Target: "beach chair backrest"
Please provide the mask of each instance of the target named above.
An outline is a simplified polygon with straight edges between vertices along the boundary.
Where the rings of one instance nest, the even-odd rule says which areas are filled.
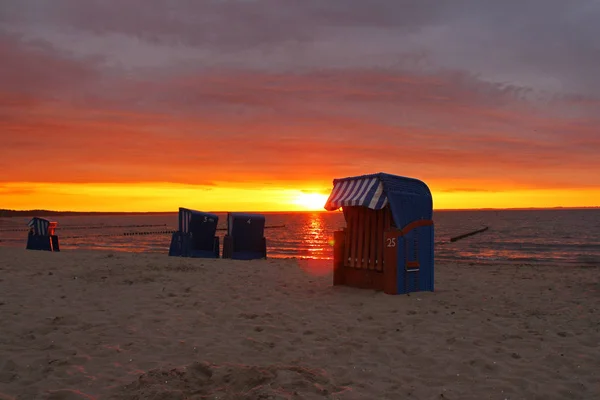
[[[344,267],[383,271],[384,232],[390,229],[393,223],[389,206],[378,210],[374,210],[361,206],[350,206],[343,209],[344,215],[347,225],[345,230],[344,263]]]
[[[28,226],[33,230],[33,234],[37,236],[47,236],[50,224],[50,221],[47,220],[42,218],[37,217],[33,217],[28,223]],[[55,225],[56,227],[56,223],[54,223]]]
[[[209,251],[213,249],[215,236],[218,223],[218,215],[200,212],[193,212],[189,221],[188,228],[192,238],[192,249],[197,250],[204,250]]]
[[[258,251],[258,249],[262,249],[263,244],[265,221],[265,217],[260,214],[234,213],[228,213],[228,235],[229,235],[235,238],[235,251]]]

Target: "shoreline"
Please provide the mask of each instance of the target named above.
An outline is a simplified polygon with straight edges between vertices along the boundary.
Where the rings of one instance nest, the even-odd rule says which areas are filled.
[[[546,266],[554,268],[600,268],[599,260],[594,259],[575,261],[557,261],[549,258],[547,259],[493,259],[458,257],[441,257],[436,259],[436,263],[448,264],[492,266],[507,265],[532,266]],[[107,253],[121,253],[161,255],[168,256],[168,247],[161,251],[142,248],[138,251],[134,251],[130,248],[125,250],[119,249],[95,248],[77,247],[63,246],[61,243],[61,249],[60,253],[76,253],[87,252],[94,253],[98,252]],[[333,257],[326,258],[297,256],[268,255],[267,260],[302,260],[306,261],[308,260],[333,263]],[[25,242],[20,246],[9,246],[0,238],[0,248],[21,250],[25,248]]]

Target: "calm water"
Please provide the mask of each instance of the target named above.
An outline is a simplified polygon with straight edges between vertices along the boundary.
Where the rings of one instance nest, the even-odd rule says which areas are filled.
[[[600,264],[600,209],[585,210],[485,211],[438,211],[434,216],[436,227],[436,260],[488,261],[516,260],[523,262],[543,262],[561,264]],[[126,236],[122,233],[136,232],[140,233],[173,230],[177,224],[177,214],[145,215],[55,217],[59,224],[58,232],[62,250],[79,249],[96,249],[120,251],[168,253],[170,234],[155,234]],[[332,259],[332,248],[329,244],[333,231],[346,225],[341,212],[319,212],[315,213],[266,213],[267,226],[285,224],[285,228],[266,229],[269,257],[289,257],[323,259]],[[29,218],[0,218],[0,246],[24,247],[27,233],[26,224]],[[485,226],[489,227],[489,231],[452,243],[448,242],[450,238]],[[225,214],[220,214],[220,228],[226,228]],[[218,231],[221,238],[225,231]]]

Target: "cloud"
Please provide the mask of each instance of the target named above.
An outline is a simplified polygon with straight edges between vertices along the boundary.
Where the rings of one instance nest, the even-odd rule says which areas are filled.
[[[0,194],[7,196],[28,196],[36,194],[35,188],[29,187],[14,187],[10,185],[4,185],[0,182]]]
[[[173,119],[168,111],[184,108],[185,103],[171,98],[169,92],[163,93],[162,112],[156,109],[120,112],[113,109],[38,107],[20,120],[0,122],[0,130],[9,134],[4,139],[11,152],[7,157],[21,166],[4,179],[81,182],[144,182],[155,181],[187,183],[209,182],[300,182],[310,180],[329,183],[331,177],[382,171],[437,180],[463,179],[495,181],[505,185],[512,180],[531,185],[598,185],[597,177],[591,171],[600,166],[597,156],[597,124],[580,122],[578,126],[561,119],[528,115],[509,109],[499,112],[496,105],[479,104],[455,108],[452,104],[418,101],[411,107],[422,114],[403,122],[390,117],[378,122],[376,95],[373,103],[374,116],[352,112],[356,107],[345,98],[348,89],[330,86],[324,100],[320,91],[308,89],[322,84],[318,77],[303,77],[301,86],[305,88],[299,102],[285,103],[286,96],[264,89],[258,106],[245,94],[254,92],[253,85],[224,102],[222,107],[202,109],[201,103],[191,103],[184,113]],[[277,86],[283,92],[296,93],[298,77],[287,80],[279,76]],[[398,81],[408,85],[417,85],[419,93],[431,93],[430,84],[399,76]],[[247,105],[252,111],[238,115],[233,111],[236,102]],[[252,76],[257,88],[273,76]],[[222,87],[225,92],[248,78],[244,76]],[[436,116],[437,122],[427,125],[426,116]],[[141,91],[138,97],[147,98],[152,94]],[[396,100],[400,110],[404,105],[404,100]],[[300,103],[312,104],[304,109]],[[452,126],[452,134],[444,126]],[[578,157],[564,157],[567,153]],[[412,106],[407,98],[406,107]],[[191,112],[198,110],[196,118]]]
[[[508,0],[501,2],[462,0],[450,2],[394,0],[363,1],[332,0],[325,2],[314,0],[199,1],[130,0],[126,2],[61,0],[51,2],[28,0],[13,2],[4,0],[0,21],[6,27],[32,37],[42,37],[79,55],[104,57],[110,65],[125,68],[171,68],[175,70],[193,70],[209,68],[235,68],[286,72],[313,69],[383,68],[390,70],[463,71],[486,81],[562,93],[577,93],[593,96],[600,96],[600,81],[596,72],[600,66],[600,26],[594,22],[600,17],[600,3],[593,0]]]
[[[413,1],[303,0],[207,1],[103,0],[85,1],[0,0],[0,139],[5,150],[0,165],[19,165],[1,180],[56,182],[170,182],[208,185],[226,182],[244,185],[308,181],[329,185],[332,177],[383,171],[426,178],[442,189],[479,186],[578,187],[600,185],[595,172],[599,167],[600,87],[599,7],[597,1],[517,0],[498,2],[476,1]]]
[[[451,193],[480,192],[493,192],[492,190],[488,190],[479,188],[468,188],[464,187],[466,188],[453,188],[443,189],[439,191],[442,192],[447,193]]]
[[[2,54],[2,62],[0,66],[0,106],[27,106],[29,102],[43,99],[50,100],[67,94],[71,92],[85,89],[85,85],[92,80],[100,78],[92,59],[76,59],[59,50],[47,42],[40,40],[26,39],[22,36],[14,34],[4,34],[0,33],[0,54]]]

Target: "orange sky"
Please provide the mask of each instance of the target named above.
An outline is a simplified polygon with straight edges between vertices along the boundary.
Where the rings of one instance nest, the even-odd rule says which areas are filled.
[[[276,41],[292,31],[266,35],[263,24],[239,20],[240,31],[222,31],[214,25],[215,42],[197,42],[196,24],[170,24],[158,10],[123,9],[121,21],[110,18],[110,9],[85,9],[104,6],[59,0],[50,13],[40,12],[34,17],[22,2],[1,6],[0,27],[0,208],[114,211],[175,211],[179,206],[216,211],[259,211],[321,209],[334,178],[384,172],[423,179],[433,191],[435,208],[577,207],[600,206],[600,86],[585,80],[587,71],[574,72],[578,65],[549,63],[544,76],[535,72],[549,56],[539,44],[514,42],[504,44],[515,51],[504,55],[502,67],[486,61],[489,56],[461,30],[477,28],[445,18],[446,47],[427,36],[410,36],[391,31],[348,30],[343,36],[325,29],[299,48]],[[226,5],[188,5],[180,16],[210,11],[215,18],[230,21],[240,16]],[[538,50],[539,64],[517,55],[529,45]],[[499,26],[487,24],[485,32],[499,34],[489,40],[507,40]],[[310,16],[309,2],[294,12],[297,19]],[[456,58],[445,48],[460,45],[455,51],[463,56]],[[350,18],[353,9],[349,6],[338,18]],[[391,57],[404,51],[404,56],[394,64]],[[483,8],[478,11],[484,17],[493,12]],[[106,25],[91,26],[104,18]],[[153,38],[145,35],[154,28]]]

